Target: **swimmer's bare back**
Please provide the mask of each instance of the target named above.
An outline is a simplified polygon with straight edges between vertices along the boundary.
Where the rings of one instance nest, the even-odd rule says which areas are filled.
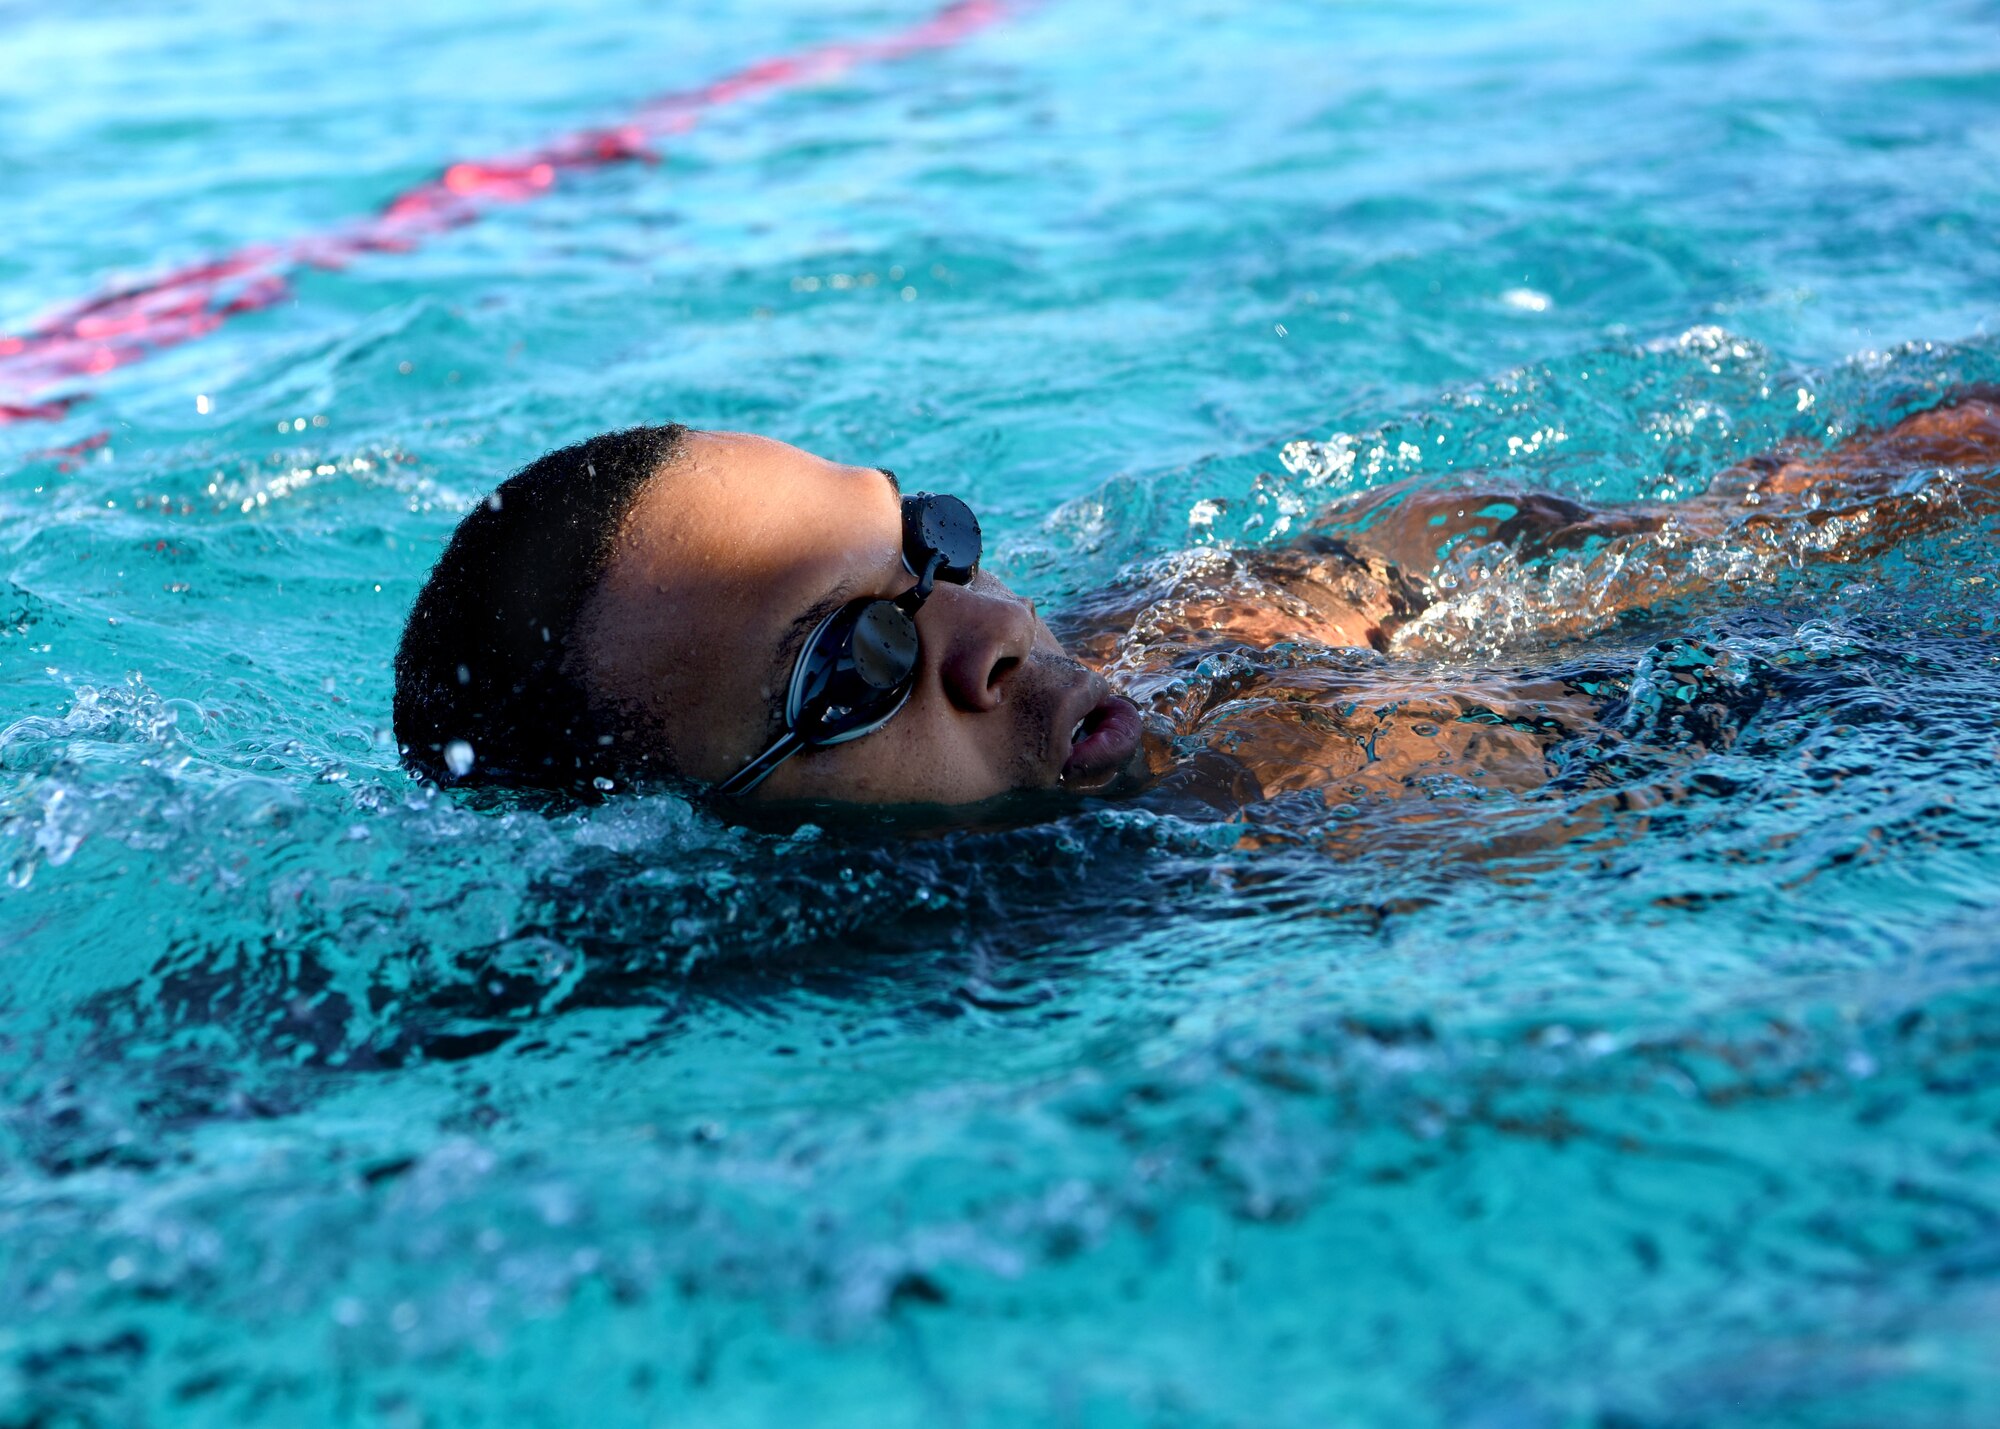
[[[1818,561],[1852,561],[2000,506],[2000,393],[1979,390],[1820,452],[1793,445],[1725,469],[1698,498],[1595,508],[1569,498],[1492,483],[1432,491],[1401,483],[1331,505],[1293,545],[1252,551],[1198,550],[1155,561],[1073,611],[1064,639],[1084,659],[1100,667],[1173,732],[1148,746],[1154,770],[1206,788],[1216,804],[1315,788],[1331,797],[1380,798],[1447,787],[1529,789],[1547,782],[1551,747],[1592,730],[1600,703],[1590,689],[1561,677],[1472,668],[1420,670],[1389,657],[1439,649],[1448,609],[1435,582],[1449,559],[1474,545],[1496,562],[1571,561],[1570,598],[1537,611],[1536,634],[1550,638],[1588,633],[1620,615],[1753,571],[1759,550]],[[1633,560],[1635,554],[1697,547],[1745,559]]]

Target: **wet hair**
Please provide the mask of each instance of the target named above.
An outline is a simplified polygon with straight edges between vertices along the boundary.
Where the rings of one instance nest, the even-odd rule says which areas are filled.
[[[664,763],[664,753],[627,737],[627,722],[589,697],[572,659],[577,618],[604,571],[616,533],[643,483],[681,453],[687,428],[671,424],[614,431],[544,455],[508,479],[462,519],[414,603],[395,660],[394,727],[405,766],[438,782],[582,792],[649,772],[648,763]]]

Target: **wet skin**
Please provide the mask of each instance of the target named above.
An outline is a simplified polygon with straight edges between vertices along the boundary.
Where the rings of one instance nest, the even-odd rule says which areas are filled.
[[[1680,503],[1599,509],[1540,493],[1493,489],[1373,491],[1334,505],[1294,547],[1206,554],[1158,582],[1138,581],[1083,600],[1067,624],[1074,649],[1118,679],[1176,739],[1140,741],[1133,707],[1066,651],[1028,603],[984,571],[968,586],[940,585],[917,617],[923,655],[909,704],[880,729],[853,742],[795,756],[750,797],[756,804],[969,805],[1007,795],[1123,792],[1151,775],[1208,778],[1217,808],[1304,788],[1394,796],[1439,773],[1525,790],[1547,780],[1549,746],[1591,725],[1592,702],[1543,678],[1499,671],[1425,679],[1373,653],[1422,651],[1431,572],[1444,549],[1461,538],[1496,542],[1525,557],[1589,549],[1593,565],[1642,573],[1622,582],[1592,578],[1593,601],[1571,614],[1582,630],[1705,583],[1703,564],[1624,560],[1643,541],[1742,542],[1788,529],[1826,528],[1814,559],[1847,561],[1992,507],[2000,480],[2000,401],[1981,391],[1826,451],[1783,450],[1720,473],[1706,494]],[[896,596],[914,584],[901,559],[901,515],[894,483],[877,469],[836,465],[767,438],[695,432],[684,455],[640,491],[580,627],[580,674],[595,697],[630,710],[627,738],[664,742],[685,774],[709,783],[729,775],[778,735],[783,696],[800,646],[826,612],[857,596]],[[1375,658],[1350,670],[1267,670],[1224,695],[1186,677],[1205,652],[1269,649],[1296,640]],[[1185,763],[1193,739],[1215,757]],[[1560,614],[1544,620],[1549,635],[1568,629]],[[1094,734],[1071,745],[1080,720]]]
[[[1087,596],[1062,622],[1070,647],[1100,666],[1174,736],[1175,758],[1194,748],[1227,758],[1231,802],[1308,791],[1343,800],[1437,799],[1441,788],[1529,791],[1549,782],[1551,749],[1569,739],[1601,737],[1601,675],[1578,685],[1553,673],[1472,666],[1452,643],[1451,609],[1432,580],[1454,546],[1505,553],[1509,559],[1568,558],[1576,592],[1535,613],[1538,636],[1583,635],[1608,627],[1620,613],[1699,592],[1742,563],[1717,559],[1792,552],[1816,562],[1845,563],[1992,512],[2000,498],[2000,395],[1974,391],[1880,431],[1860,432],[1829,452],[1800,443],[1723,470],[1700,497],[1595,509],[1564,497],[1491,484],[1427,489],[1412,481],[1361,492],[1328,506],[1292,547],[1188,552],[1128,574],[1113,588]],[[1417,663],[1439,653],[1447,664]]]
[[[773,440],[735,433],[695,432],[678,459],[642,487],[621,527],[603,579],[582,613],[578,672],[595,699],[625,711],[626,738],[664,743],[681,773],[707,784],[726,778],[782,731],[782,704],[799,650],[824,615],[857,596],[895,597],[915,584],[903,564],[900,501],[893,479],[878,469],[835,464]],[[802,752],[778,768],[748,799],[757,803],[968,804],[1022,791],[1092,792],[1114,782],[1136,755],[1138,720],[1097,675],[1069,657],[1028,602],[983,569],[968,586],[939,583],[917,616],[921,660],[910,701],[880,729],[847,743]],[[1079,723],[1119,727],[1072,744]]]

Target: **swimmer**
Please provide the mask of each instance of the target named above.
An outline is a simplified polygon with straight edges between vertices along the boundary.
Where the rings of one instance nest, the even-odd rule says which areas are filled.
[[[395,730],[408,767],[442,784],[588,791],[667,782],[738,814],[837,805],[964,806],[1023,796],[1060,802],[1170,788],[1217,808],[1308,790],[1388,798],[1451,778],[1527,790],[1551,779],[1550,750],[1603,718],[1604,697],[1587,672],[1468,670],[1398,659],[1441,642],[1456,607],[1432,582],[1442,551],[1471,544],[1496,562],[1563,571],[1566,596],[1539,613],[1541,634],[1572,636],[1721,581],[1756,579],[1758,552],[1851,562],[1994,505],[2000,485],[2000,395],[1979,391],[1825,450],[1786,449],[1729,468],[1689,501],[1596,508],[1550,494],[1488,485],[1445,491],[1400,484],[1336,501],[1288,546],[1189,552],[1138,568],[1052,625],[985,566],[976,516],[963,503],[877,468],[831,462],[766,437],[663,426],[609,433],[540,458],[464,517],[412,609],[396,660]],[[1699,552],[1703,559],[1656,560],[1664,551]]]

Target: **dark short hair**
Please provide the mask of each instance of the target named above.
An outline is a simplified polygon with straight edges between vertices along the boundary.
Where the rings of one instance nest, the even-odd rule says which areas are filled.
[[[511,477],[463,518],[419,594],[405,627],[395,661],[394,726],[405,765],[439,782],[582,791],[665,762],[664,750],[627,737],[626,722],[591,699],[573,659],[576,619],[603,574],[617,531],[643,483],[681,452],[687,428],[671,424],[614,431],[544,455]]]

